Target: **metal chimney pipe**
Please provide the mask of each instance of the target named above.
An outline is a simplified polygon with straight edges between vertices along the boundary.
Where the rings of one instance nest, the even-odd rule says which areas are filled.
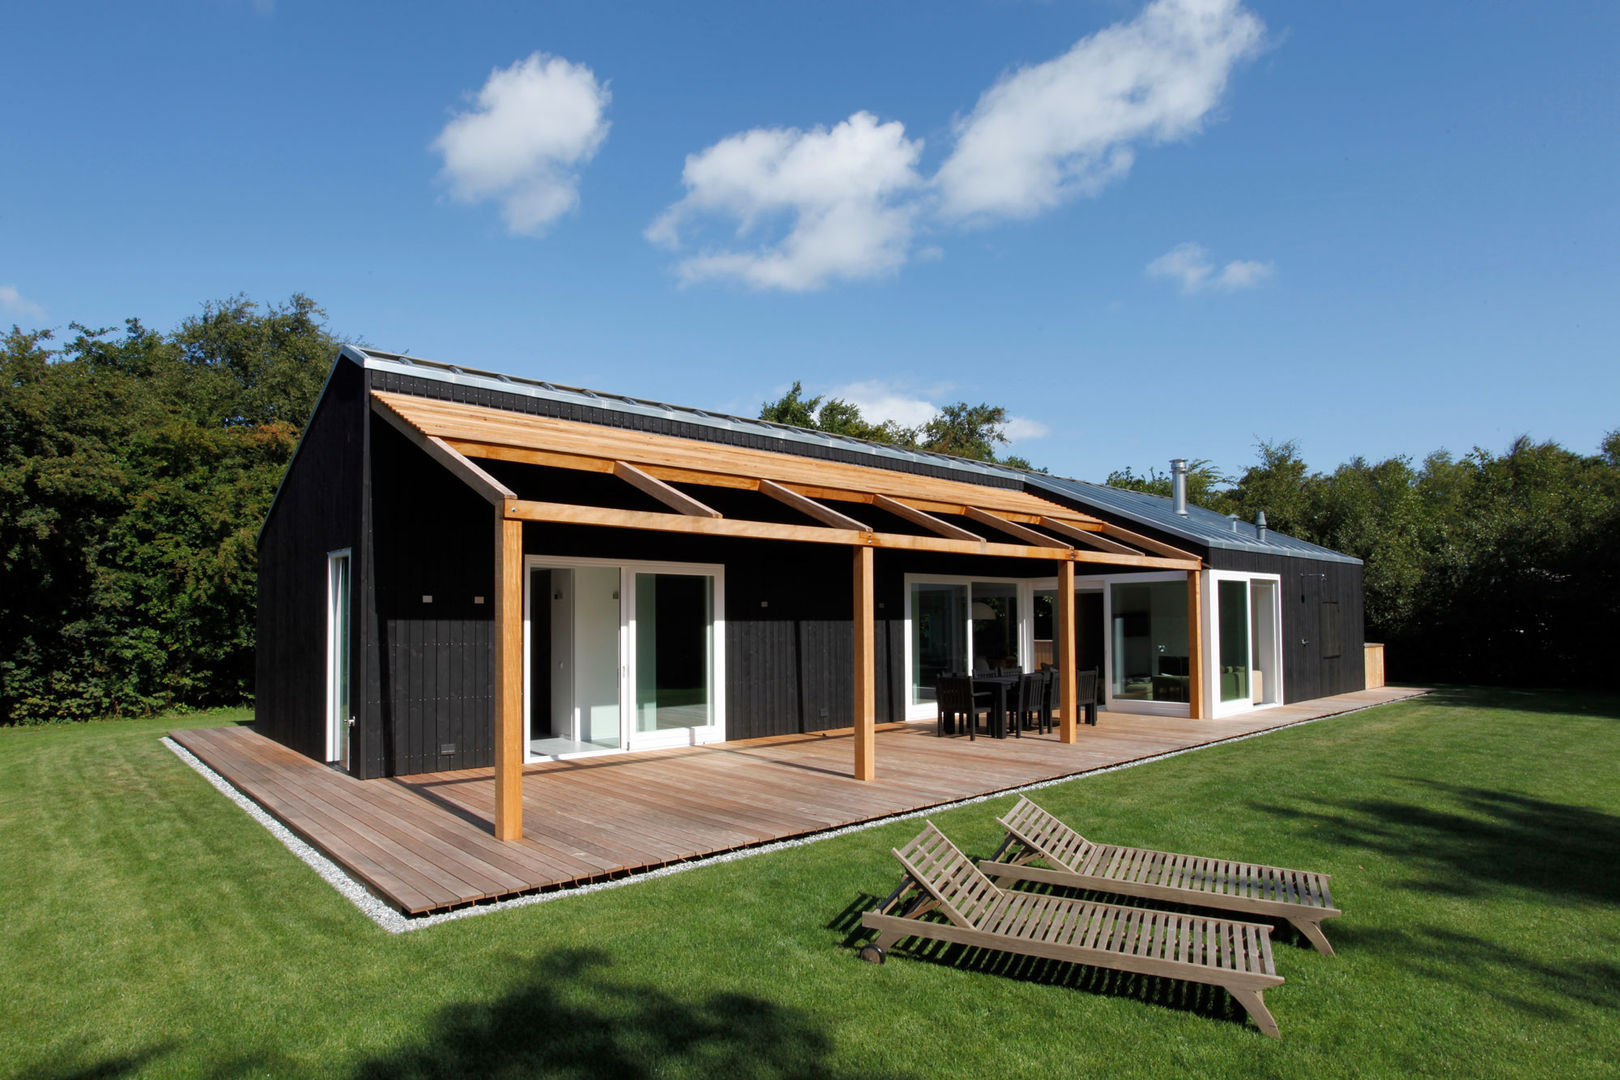
[[[1263,509],[1258,511],[1255,521],[1255,525],[1257,533],[1257,538],[1264,543],[1267,539],[1268,529],[1266,515]]]
[[[1172,488],[1173,507],[1176,514],[1183,516],[1187,516],[1187,459],[1177,458],[1171,460]]]

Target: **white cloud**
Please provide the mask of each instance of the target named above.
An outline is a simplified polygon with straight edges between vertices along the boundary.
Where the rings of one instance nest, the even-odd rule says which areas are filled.
[[[836,279],[865,279],[897,269],[908,258],[915,208],[906,199],[922,182],[915,169],[923,142],[906,139],[903,123],[882,123],[864,110],[829,129],[756,129],[727,137],[686,159],[683,173],[686,195],[668,208],[645,232],[646,239],[675,250],[694,223],[716,218],[736,221],[735,240],[770,231],[771,237],[749,248],[705,249],[684,259],[677,268],[684,281],[734,277],[753,286],[798,291],[816,289]]]
[[[474,109],[454,115],[431,145],[445,159],[441,175],[459,202],[499,201],[506,223],[512,232],[537,235],[578,204],[579,169],[593,158],[610,128],[604,114],[612,96],[587,66],[537,52],[507,68],[494,70],[476,97]]]
[[[41,306],[23,297],[14,285],[0,285],[0,307],[15,316],[32,320],[43,320],[46,312]]]
[[[1004,427],[1004,433],[1010,443],[1014,443],[1047,437],[1051,434],[1050,426],[1040,421],[1024,417],[1010,416]]]
[[[936,176],[946,218],[1029,217],[1078,195],[1093,195],[1131,169],[1137,144],[1173,141],[1195,134],[1218,103],[1234,65],[1258,52],[1264,33],[1263,23],[1234,0],[1154,0],[1134,20],[1113,25],[1082,39],[1062,57],[1006,75],[982,95],[972,113],[958,124],[956,147]]]
[[[1187,242],[1177,246],[1148,264],[1145,271],[1149,276],[1177,282],[1184,293],[1190,294],[1210,290],[1230,292],[1255,286],[1273,274],[1274,266],[1270,263],[1251,261],[1232,261],[1217,270],[1206,248],[1196,243]]]
[[[928,399],[879,380],[864,380],[833,389],[826,396],[845,400],[858,407],[864,419],[873,424],[892,420],[903,427],[918,427],[932,419],[939,409]]]
[[[829,390],[825,396],[845,400],[858,407],[863,419],[874,424],[892,420],[903,427],[914,428],[920,427],[936,417],[941,410],[935,400],[944,400],[953,391],[949,385],[938,385],[918,392],[883,380],[875,379],[854,382]],[[1010,415],[1002,429],[1009,443],[1038,439],[1051,435],[1050,426],[1038,420]]]

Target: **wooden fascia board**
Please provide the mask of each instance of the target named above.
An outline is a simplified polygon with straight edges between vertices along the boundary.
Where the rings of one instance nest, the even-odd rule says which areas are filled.
[[[876,466],[812,458],[781,451],[741,447],[515,412],[490,407],[440,401],[387,391],[373,391],[375,397],[397,405],[403,415],[452,444],[474,443],[569,456],[549,464],[593,458],[628,461],[659,479],[672,480],[660,469],[671,468],[742,478],[766,478],[814,499],[820,497],[807,488],[839,489],[852,493],[880,493],[921,506],[925,500],[937,504],[937,512],[956,512],[951,507],[973,504],[1000,512],[1050,516],[1078,522],[1101,522],[1089,515],[1020,489],[983,486],[966,481],[902,472]],[[720,486],[743,486],[725,481],[706,481],[684,476],[673,482],[716,483]],[[468,456],[496,456],[477,453],[462,445]]]
[[[723,516],[705,504],[635,466],[622,461],[613,461],[613,474],[678,512],[689,516],[719,518]]]
[[[482,497],[499,508],[505,500],[515,498],[514,492],[439,437],[425,434],[386,404],[373,397],[372,404],[373,411],[444,467],[454,474]]]
[[[913,505],[873,492],[873,505],[943,537],[959,541],[986,542],[985,538],[960,527],[935,517]]]
[[[757,483],[759,492],[822,522],[830,527],[870,533],[871,527],[788,488],[767,479],[760,478]]]
[[[1103,530],[1105,535],[1125,541],[1140,548],[1172,558],[1190,559],[1202,565],[1202,561],[1193,553],[1166,543],[1142,535],[1109,522],[1105,522]]]
[[[992,527],[1032,545],[1050,547],[1066,550],[1073,548],[1070,544],[974,506],[964,507],[966,516],[973,520]]]

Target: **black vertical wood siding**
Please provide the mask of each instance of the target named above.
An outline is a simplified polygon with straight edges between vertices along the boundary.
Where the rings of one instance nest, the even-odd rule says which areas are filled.
[[[259,733],[323,761],[326,742],[326,614],[328,553],[351,548],[351,625],[356,628],[350,671],[357,681],[361,633],[358,569],[362,533],[361,516],[364,463],[363,418],[367,405],[362,368],[346,358],[339,358],[291,463],[279,496],[259,535],[255,723]],[[352,692],[358,705],[358,682],[352,681]]]
[[[1312,560],[1212,549],[1208,559],[1214,569],[1276,574],[1281,578],[1282,633],[1285,702],[1290,703],[1365,689],[1362,565],[1354,563]]]
[[[366,732],[362,776],[402,775],[492,764],[494,507],[385,422],[371,424],[370,544],[363,694]]]

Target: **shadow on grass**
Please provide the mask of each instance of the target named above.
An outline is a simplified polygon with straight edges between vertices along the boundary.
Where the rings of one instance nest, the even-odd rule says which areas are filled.
[[[1425,705],[1472,709],[1506,710],[1528,713],[1593,716],[1620,718],[1620,694],[1594,691],[1529,689],[1448,685],[1434,688],[1417,702]]]
[[[1247,1013],[1223,987],[1113,970],[956,944],[908,939],[889,952],[890,962],[925,962],[955,969],[1046,986],[1061,987],[1090,994],[1134,1000],[1212,1019],[1246,1024]]]
[[[1484,938],[1445,927],[1429,926],[1410,929],[1358,929],[1351,932],[1356,950],[1377,950],[1396,964],[1427,980],[1446,985],[1449,994],[1466,994],[1497,999],[1529,1015],[1555,1021],[1569,1018],[1563,1002],[1573,1002],[1612,1012],[1620,1008],[1620,964],[1610,961],[1579,961],[1555,967],[1529,955]]]
[[[605,953],[579,948],[539,958],[519,985],[490,1001],[449,1005],[430,1020],[415,1042],[364,1063],[352,1073],[357,1080],[467,1076],[605,1077],[630,1078],[676,1075],[725,1077],[729,1080],[858,1080],[879,1075],[840,1068],[830,1062],[833,1044],[809,1016],[771,1001],[739,994],[716,993],[691,1001],[661,986],[615,979]]]
[[[166,1054],[173,1048],[172,1044],[164,1044],[145,1049],[137,1053],[117,1056],[92,1065],[80,1063],[67,1064],[45,1072],[27,1073],[31,1080],[112,1080],[116,1078],[141,1074],[149,1064]]]
[[[1405,887],[1454,896],[1477,897],[1508,888],[1535,890],[1553,898],[1614,903],[1620,900],[1620,877],[1613,872],[1613,857],[1620,848],[1620,816],[1518,794],[1410,777],[1405,781],[1434,794],[1433,804],[1393,799],[1362,799],[1302,806],[1251,805],[1257,810],[1295,821],[1302,819],[1319,824],[1323,838],[1344,847],[1366,849],[1385,855],[1417,874]]]
[[[1246,1022],[1247,1014],[1223,988],[1151,976],[1114,971],[1066,962],[934,941],[905,939],[888,953],[901,962],[922,962],[1041,985],[1058,986],[1105,996],[1127,998],[1216,1019]],[[843,947],[855,949],[875,935],[860,925],[860,913],[876,909],[883,899],[864,893],[826,924],[828,929],[844,931]],[[1035,890],[1078,898],[1074,891],[1041,887]],[[1168,910],[1176,905],[1157,905]]]

